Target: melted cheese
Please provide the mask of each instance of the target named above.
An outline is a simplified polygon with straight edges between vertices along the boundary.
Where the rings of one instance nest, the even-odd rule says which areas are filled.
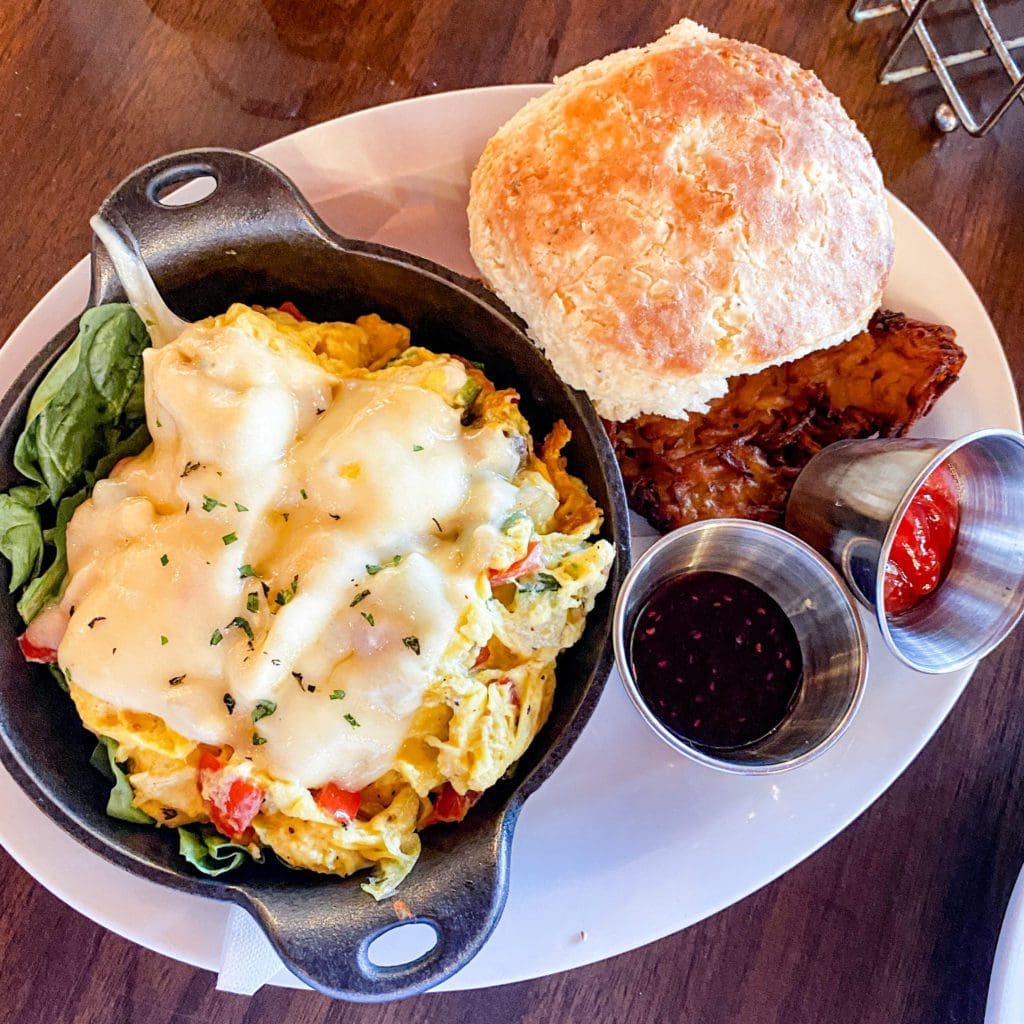
[[[118,707],[159,715],[173,730],[202,743],[231,746],[275,777],[313,788],[334,780],[347,789],[359,790],[388,771],[500,539],[499,525],[516,503],[521,441],[492,426],[466,429],[448,399],[467,378],[461,364],[447,356],[341,379],[326,371],[303,345],[282,336],[261,340],[237,325],[210,323],[189,326],[173,343],[145,353],[147,417],[154,444],[139,457],[123,461],[75,515],[68,529],[69,582],[61,605],[72,617],[59,649],[60,665],[79,688]]]

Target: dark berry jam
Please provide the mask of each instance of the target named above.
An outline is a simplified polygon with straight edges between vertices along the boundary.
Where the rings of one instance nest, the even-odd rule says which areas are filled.
[[[780,606],[757,586],[741,578],[720,572],[696,572],[671,579],[660,585],[638,614],[630,640],[630,661],[638,689],[655,715],[675,734],[704,748],[721,750],[742,747],[765,737],[780,725],[796,699],[802,679],[802,656],[795,630]]]

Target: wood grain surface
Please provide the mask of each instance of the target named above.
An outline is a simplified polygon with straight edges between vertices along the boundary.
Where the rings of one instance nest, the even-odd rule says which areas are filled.
[[[206,143],[248,149],[318,121],[407,96],[482,85],[543,80],[608,51],[650,40],[683,15],[790,55],[816,72],[840,97],[873,144],[891,190],[918,212],[966,270],[1002,336],[1019,387],[1024,369],[1024,110],[1015,109],[988,139],[937,135],[929,124],[939,93],[927,83],[882,88],[874,77],[894,25],[888,18],[854,27],[842,3],[675,0],[386,0],[3,0],[0,4],[0,189],[6,242],[0,251],[0,336],[5,338],[49,287],[88,250],[87,218],[116,181],[142,162],[168,151]],[[405,1022],[693,1022],[697,1024],[880,1024],[982,1021],[989,972],[1002,914],[1024,855],[1023,631],[985,662],[944,726],[906,773],[870,810],[829,845],[772,885],[707,921],[645,948],[569,973],[484,991],[428,995],[386,1007],[344,1006],[315,994],[268,989],[251,998],[216,993],[213,976],[127,943],[62,905],[0,851],[0,1020],[28,1024],[208,1021],[253,1024]]]

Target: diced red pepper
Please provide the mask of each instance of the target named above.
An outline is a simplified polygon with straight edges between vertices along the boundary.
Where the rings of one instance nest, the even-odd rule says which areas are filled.
[[[490,657],[490,652],[489,647],[485,645],[481,649],[472,667],[474,669],[479,667],[488,661]]]
[[[543,556],[539,540],[533,540],[529,544],[525,555],[505,569],[501,570],[489,569],[489,578],[492,585],[498,585],[515,580],[521,577],[537,571],[544,567]]]
[[[246,842],[246,833],[262,805],[265,793],[258,785],[240,777],[234,777],[225,785],[218,786],[218,799],[214,800],[204,798],[211,821],[218,831],[233,841]],[[225,766],[214,754],[204,750],[200,756],[199,768],[200,786],[209,781],[209,776],[222,772]]]
[[[279,311],[289,314],[295,319],[301,322],[308,320],[295,305],[290,301],[285,301],[278,306]]]
[[[423,827],[439,823],[450,823],[462,821],[469,809],[480,799],[481,793],[469,790],[464,794],[457,793],[449,782],[445,782],[435,798],[433,810],[425,822]]]
[[[38,646],[29,640],[26,632],[18,637],[18,644],[24,658],[29,662],[44,664],[56,663],[58,659],[58,650],[48,647]]]
[[[328,782],[325,786],[314,792],[314,798],[319,808],[340,823],[347,824],[354,820],[358,812],[361,801],[361,794],[357,791],[348,791],[333,782]]]

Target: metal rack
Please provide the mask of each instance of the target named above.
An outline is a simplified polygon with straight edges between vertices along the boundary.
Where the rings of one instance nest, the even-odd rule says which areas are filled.
[[[930,73],[934,74],[942,86],[948,100],[936,109],[934,123],[942,131],[953,131],[960,123],[974,137],[986,135],[1018,97],[1024,104],[1024,76],[1014,57],[1014,51],[1024,49],[1024,35],[1005,39],[994,21],[985,0],[968,0],[988,40],[988,46],[946,54],[942,53],[926,23],[925,14],[936,0],[853,0],[848,15],[857,23],[894,14],[904,14],[906,21],[881,68],[878,80],[884,84],[896,83]],[[949,69],[996,56],[1010,82],[1008,90],[987,114],[975,114]],[[899,57],[912,35],[917,37],[928,63],[896,68]]]

